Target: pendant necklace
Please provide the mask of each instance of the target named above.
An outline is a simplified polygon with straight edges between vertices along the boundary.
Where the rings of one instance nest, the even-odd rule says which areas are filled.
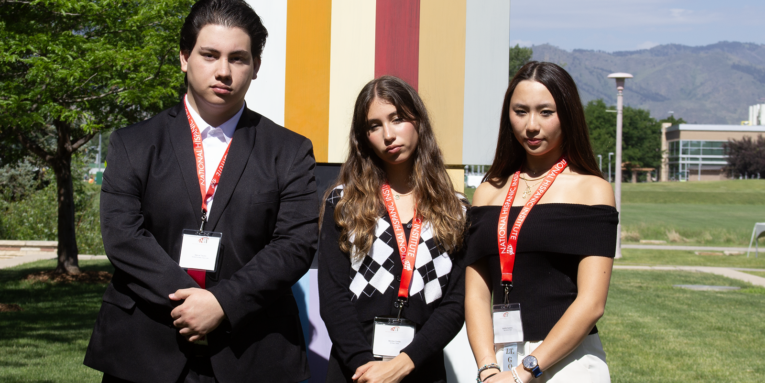
[[[524,192],[521,197],[524,199],[528,198],[528,196],[532,194],[532,190],[531,187],[536,185],[546,176],[547,172],[544,173],[544,174],[536,178],[531,178],[531,179],[523,177],[519,177],[524,180],[526,184],[526,188]],[[533,184],[529,184],[529,181],[539,181]]]
[[[413,190],[408,193],[402,194],[398,194],[394,193],[394,196],[395,200],[399,200],[401,196],[407,196],[411,194],[415,190]]]
[[[521,178],[525,181],[526,185],[526,188],[524,192],[521,197],[523,198],[521,199],[526,199],[532,192],[531,186],[536,186],[540,181],[531,185],[529,183],[527,179],[523,178]]]

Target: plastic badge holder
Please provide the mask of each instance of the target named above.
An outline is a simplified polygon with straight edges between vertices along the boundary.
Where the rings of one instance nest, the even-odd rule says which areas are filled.
[[[412,342],[415,334],[415,322],[404,318],[399,319],[390,317],[375,317],[374,322],[373,352],[374,358],[381,358],[384,360],[389,360],[395,357],[407,346]]]
[[[200,230],[186,229],[183,232],[183,239],[181,249],[181,255],[179,261],[179,267],[186,269],[190,269],[203,270],[211,272],[216,272],[219,266],[220,260],[219,256],[222,233],[218,232],[204,231],[200,233]]]

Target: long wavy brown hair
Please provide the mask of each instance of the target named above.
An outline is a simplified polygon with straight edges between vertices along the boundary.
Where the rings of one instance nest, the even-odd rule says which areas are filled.
[[[526,151],[514,135],[510,119],[510,102],[515,89],[520,82],[527,80],[539,82],[544,85],[553,96],[560,121],[562,133],[562,151],[569,164],[585,174],[593,175],[604,178],[597,165],[590,141],[588,129],[581,100],[574,80],[563,68],[553,63],[531,61],[522,67],[512,79],[507,89],[503,104],[500,122],[498,142],[494,160],[483,181],[487,181],[497,187],[502,187],[513,173],[520,169],[526,158]]]
[[[395,106],[399,117],[412,123],[416,127],[419,137],[417,146],[413,154],[414,160],[410,181],[413,186],[413,195],[417,208],[417,215],[432,228],[436,244],[441,250],[451,253],[461,247],[466,225],[463,202],[456,193],[449,177],[424,104],[415,89],[401,79],[391,76],[382,76],[365,85],[356,100],[349,138],[349,153],[346,162],[342,165],[339,176],[334,186],[328,189],[325,200],[336,186],[343,186],[343,196],[335,206],[334,220],[341,229],[339,244],[341,250],[350,254],[352,259],[360,259],[371,250],[377,221],[385,212],[381,194],[381,186],[386,179],[382,160],[373,151],[367,136],[369,125],[367,117],[370,106],[376,97]],[[322,204],[321,218],[324,214],[324,204]]]

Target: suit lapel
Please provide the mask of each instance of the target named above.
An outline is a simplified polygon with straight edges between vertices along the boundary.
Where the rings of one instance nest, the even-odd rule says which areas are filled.
[[[201,223],[201,214],[202,198],[196,168],[196,164],[189,124],[185,113],[183,101],[174,107],[169,114],[173,121],[170,122],[170,138],[181,172],[190,203],[195,216],[195,221]]]
[[[260,116],[245,107],[243,113],[238,123],[234,133],[228,155],[221,175],[220,182],[215,192],[211,213],[208,218],[208,223],[205,230],[214,230],[233,193],[238,182],[246,166],[254,146],[256,133],[256,127],[260,121]]]

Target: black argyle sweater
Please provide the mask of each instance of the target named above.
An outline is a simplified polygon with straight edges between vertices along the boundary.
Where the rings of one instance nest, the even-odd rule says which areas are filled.
[[[321,314],[333,343],[333,353],[345,367],[353,370],[369,361],[373,360],[371,339],[372,321],[379,316],[396,316],[398,311],[395,307],[403,267],[390,219],[387,212],[378,219],[374,242],[368,254],[351,258],[348,253],[341,252],[338,245],[340,229],[334,222],[334,211],[336,203],[342,196],[342,188],[336,188],[326,201],[319,244],[319,261],[318,278]],[[462,253],[450,254],[441,252],[434,242],[431,227],[425,222],[423,226],[412,279],[408,304],[404,308],[402,316],[417,323],[417,331],[413,342],[403,350],[415,363],[416,368],[431,358],[443,358],[443,349],[461,329],[464,322],[464,269]],[[404,225],[405,235],[409,238],[412,222]]]

